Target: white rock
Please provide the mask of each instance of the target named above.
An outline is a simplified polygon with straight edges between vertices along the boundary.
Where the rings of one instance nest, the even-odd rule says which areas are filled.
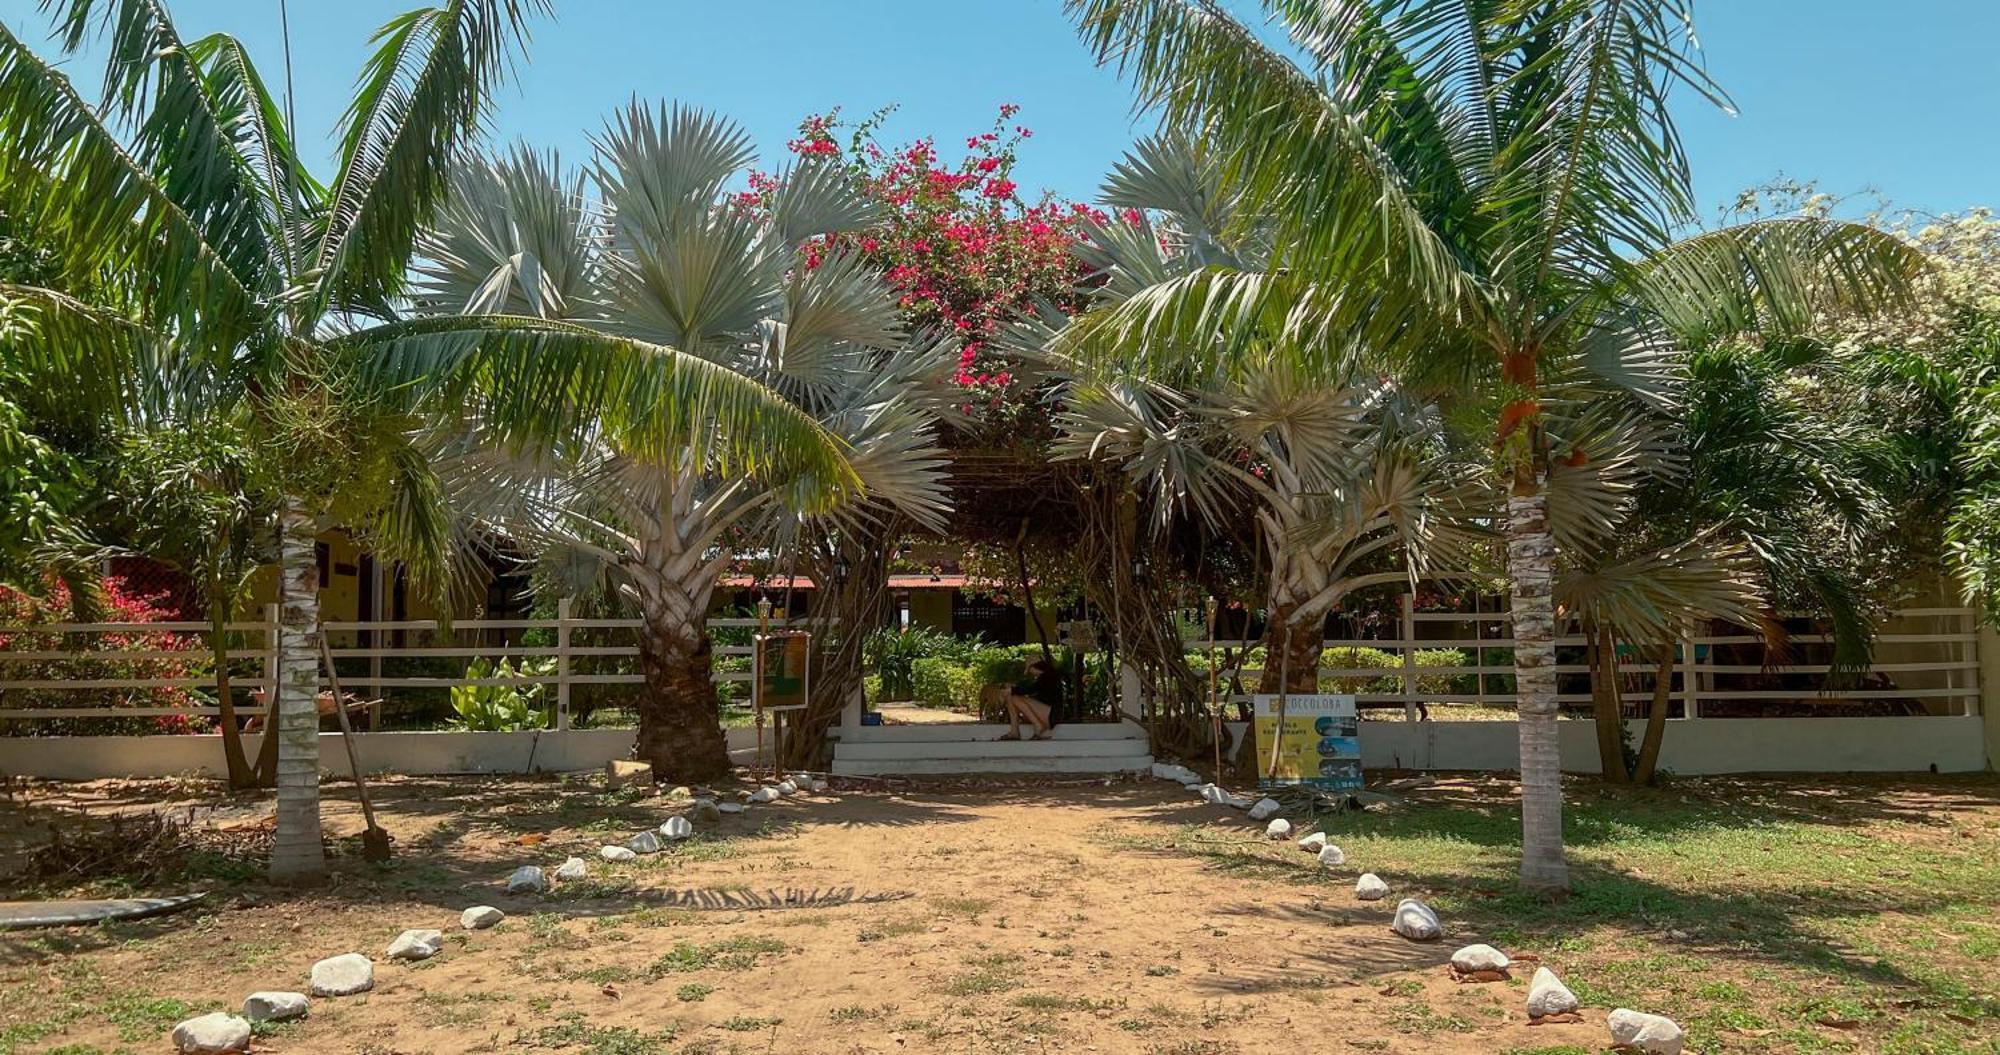
[[[1402,900],[1398,905],[1391,926],[1394,932],[1412,941],[1430,941],[1442,937],[1442,927],[1433,909],[1419,900],[1411,898]]]
[[[663,846],[659,835],[652,831],[646,831],[634,836],[626,842],[625,846],[638,854],[651,854],[660,852]]]
[[[1345,857],[1344,852],[1338,845],[1327,843],[1322,846],[1317,855],[1317,862],[1321,867],[1330,868],[1338,867],[1345,864]]]
[[[224,1053],[248,1051],[252,1026],[246,1019],[223,1012],[216,1012],[184,1021],[173,1027],[172,1038],[178,1051],[195,1055],[220,1055]]]
[[[666,797],[673,800],[685,800],[693,797],[693,790],[687,786],[677,786],[666,792]]]
[[[830,786],[827,781],[820,779],[813,779],[808,786],[811,791],[816,794],[822,794],[829,791]]]
[[[1273,798],[1265,797],[1255,802],[1249,809],[1249,816],[1251,820],[1261,821],[1274,815],[1282,809],[1282,804]]]
[[[749,799],[750,803],[769,803],[780,797],[780,793],[776,788],[767,786],[759,789],[750,795]]]
[[[721,818],[722,810],[714,799],[697,799],[691,809],[689,815],[692,820],[705,824],[713,824],[719,822]]]
[[[1327,835],[1322,832],[1314,832],[1298,840],[1297,845],[1299,849],[1317,854],[1327,843]]]
[[[1358,900],[1367,901],[1378,901],[1386,897],[1389,892],[1389,887],[1382,879],[1373,873],[1364,873],[1356,880],[1355,895]]]
[[[340,996],[369,991],[373,986],[373,967],[368,958],[358,953],[350,953],[324,959],[315,963],[311,970],[309,991],[315,996]]]
[[[1292,830],[1291,822],[1283,818],[1275,818],[1270,821],[1266,828],[1266,837],[1273,840],[1284,840],[1290,837]]]
[[[389,946],[386,954],[389,959],[411,961],[427,959],[441,951],[443,946],[443,936],[440,930],[409,929],[401,933]]]
[[[1257,800],[1248,795],[1229,795],[1224,801],[1223,804],[1239,810],[1248,810],[1252,808]]]
[[[744,804],[735,802],[718,802],[716,805],[717,811],[722,814],[744,813],[746,808]]]
[[[661,836],[669,840],[681,840],[691,837],[694,831],[692,822],[685,816],[675,816],[670,818],[661,825],[658,831]]]
[[[798,784],[792,780],[788,779],[781,782],[774,787],[780,796],[791,796],[797,794],[799,790]]]
[[[588,872],[587,863],[583,858],[572,856],[564,861],[556,870],[554,874],[558,880],[567,881],[582,879],[586,877]]]
[[[1151,768],[1152,777],[1171,781],[1185,785],[1190,784],[1200,785],[1201,781],[1199,775],[1190,769],[1173,763],[1155,762]]]
[[[542,869],[538,866],[528,865],[517,869],[510,876],[506,884],[506,892],[511,894],[524,893],[539,893],[547,890],[547,879]]]
[[[1207,784],[1200,782],[1190,782],[1183,785],[1184,789],[1188,791],[1200,793]]]
[[[474,906],[463,911],[461,915],[461,927],[466,930],[482,930],[495,926],[504,919],[505,913],[500,909],[490,906]],[[571,858],[570,862],[575,862],[579,867],[578,872],[580,876],[582,862],[580,858]],[[561,878],[575,878],[564,874],[562,869],[558,868],[557,875]],[[562,868],[569,868],[568,861]]]
[[[293,992],[261,991],[250,994],[245,1000],[243,1006],[244,1016],[252,1022],[279,1021],[302,1017],[308,1014],[310,1005],[308,998],[304,994]]]
[[[1681,1055],[1685,1038],[1682,1029],[1675,1022],[1662,1016],[1620,1008],[1611,1012],[1607,1022],[1614,1044],[1654,1055]]]
[[[1213,784],[1204,784],[1197,790],[1204,801],[1214,804],[1226,804],[1231,798],[1230,794],[1225,790]]]
[[[623,846],[605,845],[599,849],[599,856],[604,860],[610,862],[621,862],[630,861],[639,856],[631,849]]]
[[[1561,981],[1556,974],[1546,967],[1541,967],[1536,970],[1530,983],[1527,999],[1527,1011],[1532,1019],[1575,1011],[1579,1006],[1579,999]]]
[[[1470,973],[1482,971],[1506,971],[1511,962],[1507,956],[1491,946],[1483,944],[1475,944],[1458,949],[1451,957],[1451,964],[1461,972]]]

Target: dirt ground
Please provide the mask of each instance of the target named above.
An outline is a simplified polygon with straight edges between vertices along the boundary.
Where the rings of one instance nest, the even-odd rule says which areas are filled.
[[[314,1000],[310,1018],[258,1037],[257,1048],[274,1052],[457,1053],[562,1050],[602,1055],[1096,1052],[1118,1055],[1332,1052],[1471,1053],[1604,1050],[1607,1006],[1587,1006],[1580,1024],[1530,1026],[1523,1005],[1529,964],[1507,983],[1455,984],[1445,965],[1454,947],[1482,940],[1580,972],[1587,958],[1547,929],[1480,928],[1493,913],[1447,911],[1444,942],[1411,944],[1387,929],[1396,897],[1417,895],[1450,907],[1486,892],[1422,887],[1421,870],[1375,865],[1358,839],[1346,868],[1325,872],[1292,846],[1263,844],[1245,818],[1158,781],[882,790],[852,784],[752,808],[664,854],[608,865],[594,851],[666,819],[677,804],[604,791],[593,780],[395,779],[377,790],[398,857],[385,867],[352,858],[359,822],[348,786],[329,787],[329,833],[341,855],[328,888],[304,894],[264,886],[225,857],[196,864],[185,885],[218,889],[212,906],[179,917],[72,931],[0,933],[0,1051],[170,1051],[164,1032],[184,1013],[236,1007],[252,990],[303,990],[313,961],[355,951],[377,960],[373,993]],[[132,811],[178,792],[202,825],[255,832],[269,803],[216,799],[211,788],[153,784],[33,789],[0,812],[0,851],[18,856],[40,827],[67,810]],[[501,882],[519,864],[553,867],[573,853],[590,861],[590,877],[539,896],[507,896]],[[445,952],[419,964],[387,962],[383,950],[406,927],[444,930]],[[1436,785],[1437,793],[1489,808],[1512,793],[1494,781]],[[1392,898],[1368,905],[1352,898],[1354,876],[1375,866],[1392,882]],[[502,907],[509,917],[490,931],[463,932],[458,913],[477,903]],[[1808,1050],[1745,1027],[1735,1050]],[[2000,832],[2000,797],[1979,797],[1984,816],[1983,839]],[[1829,1028],[1831,1050],[1858,1046]]]

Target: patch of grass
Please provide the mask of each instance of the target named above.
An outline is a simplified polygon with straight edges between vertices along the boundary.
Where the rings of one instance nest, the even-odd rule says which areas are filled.
[[[600,1027],[589,1024],[581,1012],[569,1012],[559,1017],[558,1024],[518,1032],[514,1040],[515,1047],[524,1048],[579,1049],[585,1055],[666,1055],[678,1033],[678,1027],[671,1024],[663,1030],[645,1032],[627,1027]]]
[[[948,995],[967,996],[991,994],[1017,985],[1023,970],[1021,956],[1014,954],[1002,953],[970,958],[965,962],[974,969],[955,976],[946,983],[944,990]]]
[[[870,1007],[859,1005],[851,1005],[833,1009],[828,1015],[833,1022],[848,1023],[877,1020],[895,1012],[894,1006]]]
[[[727,971],[744,971],[756,966],[760,958],[767,955],[781,955],[790,951],[790,947],[778,940],[759,936],[742,935],[707,944],[680,942],[648,966],[647,973],[655,978],[670,974],[712,969]]]
[[[1037,993],[1025,993],[1018,996],[1011,1002],[1013,1006],[1028,1010],[1049,1013],[1094,1012],[1112,1010],[1118,1006],[1117,1002],[1109,1000],[1100,1000],[1084,997]]]
[[[782,1019],[774,1017],[755,1017],[738,1015],[725,1020],[716,1025],[723,1030],[734,1032],[756,1032],[775,1027],[781,1023]]]
[[[677,999],[683,1002],[700,1002],[715,991],[713,986],[703,983],[688,983],[677,988],[675,994]]]
[[[492,1010],[489,1005],[508,1002],[512,997],[504,991],[478,990],[463,993],[451,993],[428,990],[419,994],[415,999],[419,1020],[433,1027],[462,1027],[476,1024],[486,1019]]]
[[[600,986],[630,981],[634,976],[634,970],[624,965],[613,964],[594,967],[571,972],[566,975],[569,980],[581,981]]]
[[[1168,964],[1156,964],[1147,967],[1144,973],[1150,977],[1168,977],[1177,975],[1181,972],[1178,967]]]
[[[882,921],[871,927],[857,933],[857,940],[866,943],[925,933],[929,930],[929,924],[923,920],[910,918]]]
[[[938,897],[929,900],[940,914],[959,917],[969,921],[975,922],[996,903],[992,899],[972,897]]]

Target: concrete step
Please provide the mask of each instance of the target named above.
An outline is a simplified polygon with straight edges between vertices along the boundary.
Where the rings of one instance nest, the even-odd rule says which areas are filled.
[[[834,757],[831,771],[836,775],[863,776],[948,776],[1038,774],[1110,774],[1150,769],[1151,755],[1116,757],[1053,757],[913,758],[894,760],[857,760]]]
[[[932,724],[893,726],[848,726],[835,729],[840,743],[925,743],[994,741],[1011,728],[1005,723],[949,722]],[[1146,741],[1144,727],[1129,721],[1116,722],[1057,724],[1052,731],[1052,742],[1122,740]]]
[[[889,760],[915,758],[955,759],[1000,758],[1109,758],[1126,759],[1148,756],[1148,747],[1145,739],[1087,740],[1050,740],[996,741],[991,740],[935,742],[838,742],[833,750],[835,759],[862,760]]]

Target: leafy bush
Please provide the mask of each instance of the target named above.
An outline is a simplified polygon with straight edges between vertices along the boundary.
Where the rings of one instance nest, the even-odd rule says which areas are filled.
[[[964,663],[980,645],[979,637],[964,638],[925,627],[881,627],[870,633],[864,643],[864,664],[881,678],[883,699],[915,699],[917,695],[913,679],[913,664],[926,657]]]
[[[970,709],[977,706],[979,691],[983,684],[971,667],[942,658],[926,657],[915,661],[913,665],[913,699],[922,706],[953,709]]]
[[[973,653],[970,660],[970,674],[978,685],[1002,684],[1011,685],[1024,680],[1029,659],[1024,657],[1019,648],[983,648]],[[1037,645],[1033,654],[1036,659],[1040,657],[1039,649]]]
[[[61,583],[51,583],[41,597],[0,586],[0,626],[20,628],[14,633],[0,633],[0,650],[24,652],[75,652],[74,658],[0,663],[0,679],[45,681],[197,678],[208,674],[213,666],[201,635],[138,629],[83,635],[34,629],[72,621],[71,596]],[[0,722],[0,733],[7,735],[100,735],[203,732],[213,728],[213,719],[194,715],[167,715],[145,718],[116,717],[118,707],[193,707],[214,703],[208,694],[182,687],[118,689],[17,690],[9,693],[10,705],[23,708],[104,706],[107,716]],[[172,621],[179,617],[166,607],[166,597],[143,595],[119,575],[102,580],[103,621],[136,624]],[[174,655],[144,659],[94,659],[92,652],[155,651]],[[255,668],[232,669],[238,678],[255,677]]]
[[[551,727],[551,713],[541,705],[547,685],[539,683],[526,684],[472,685],[453,686],[450,691],[451,704],[456,714],[451,727],[462,730],[487,732],[545,729]],[[465,677],[469,679],[487,679],[549,676],[555,672],[554,659],[526,660],[518,670],[505,658],[496,666],[481,657],[467,667]]]

